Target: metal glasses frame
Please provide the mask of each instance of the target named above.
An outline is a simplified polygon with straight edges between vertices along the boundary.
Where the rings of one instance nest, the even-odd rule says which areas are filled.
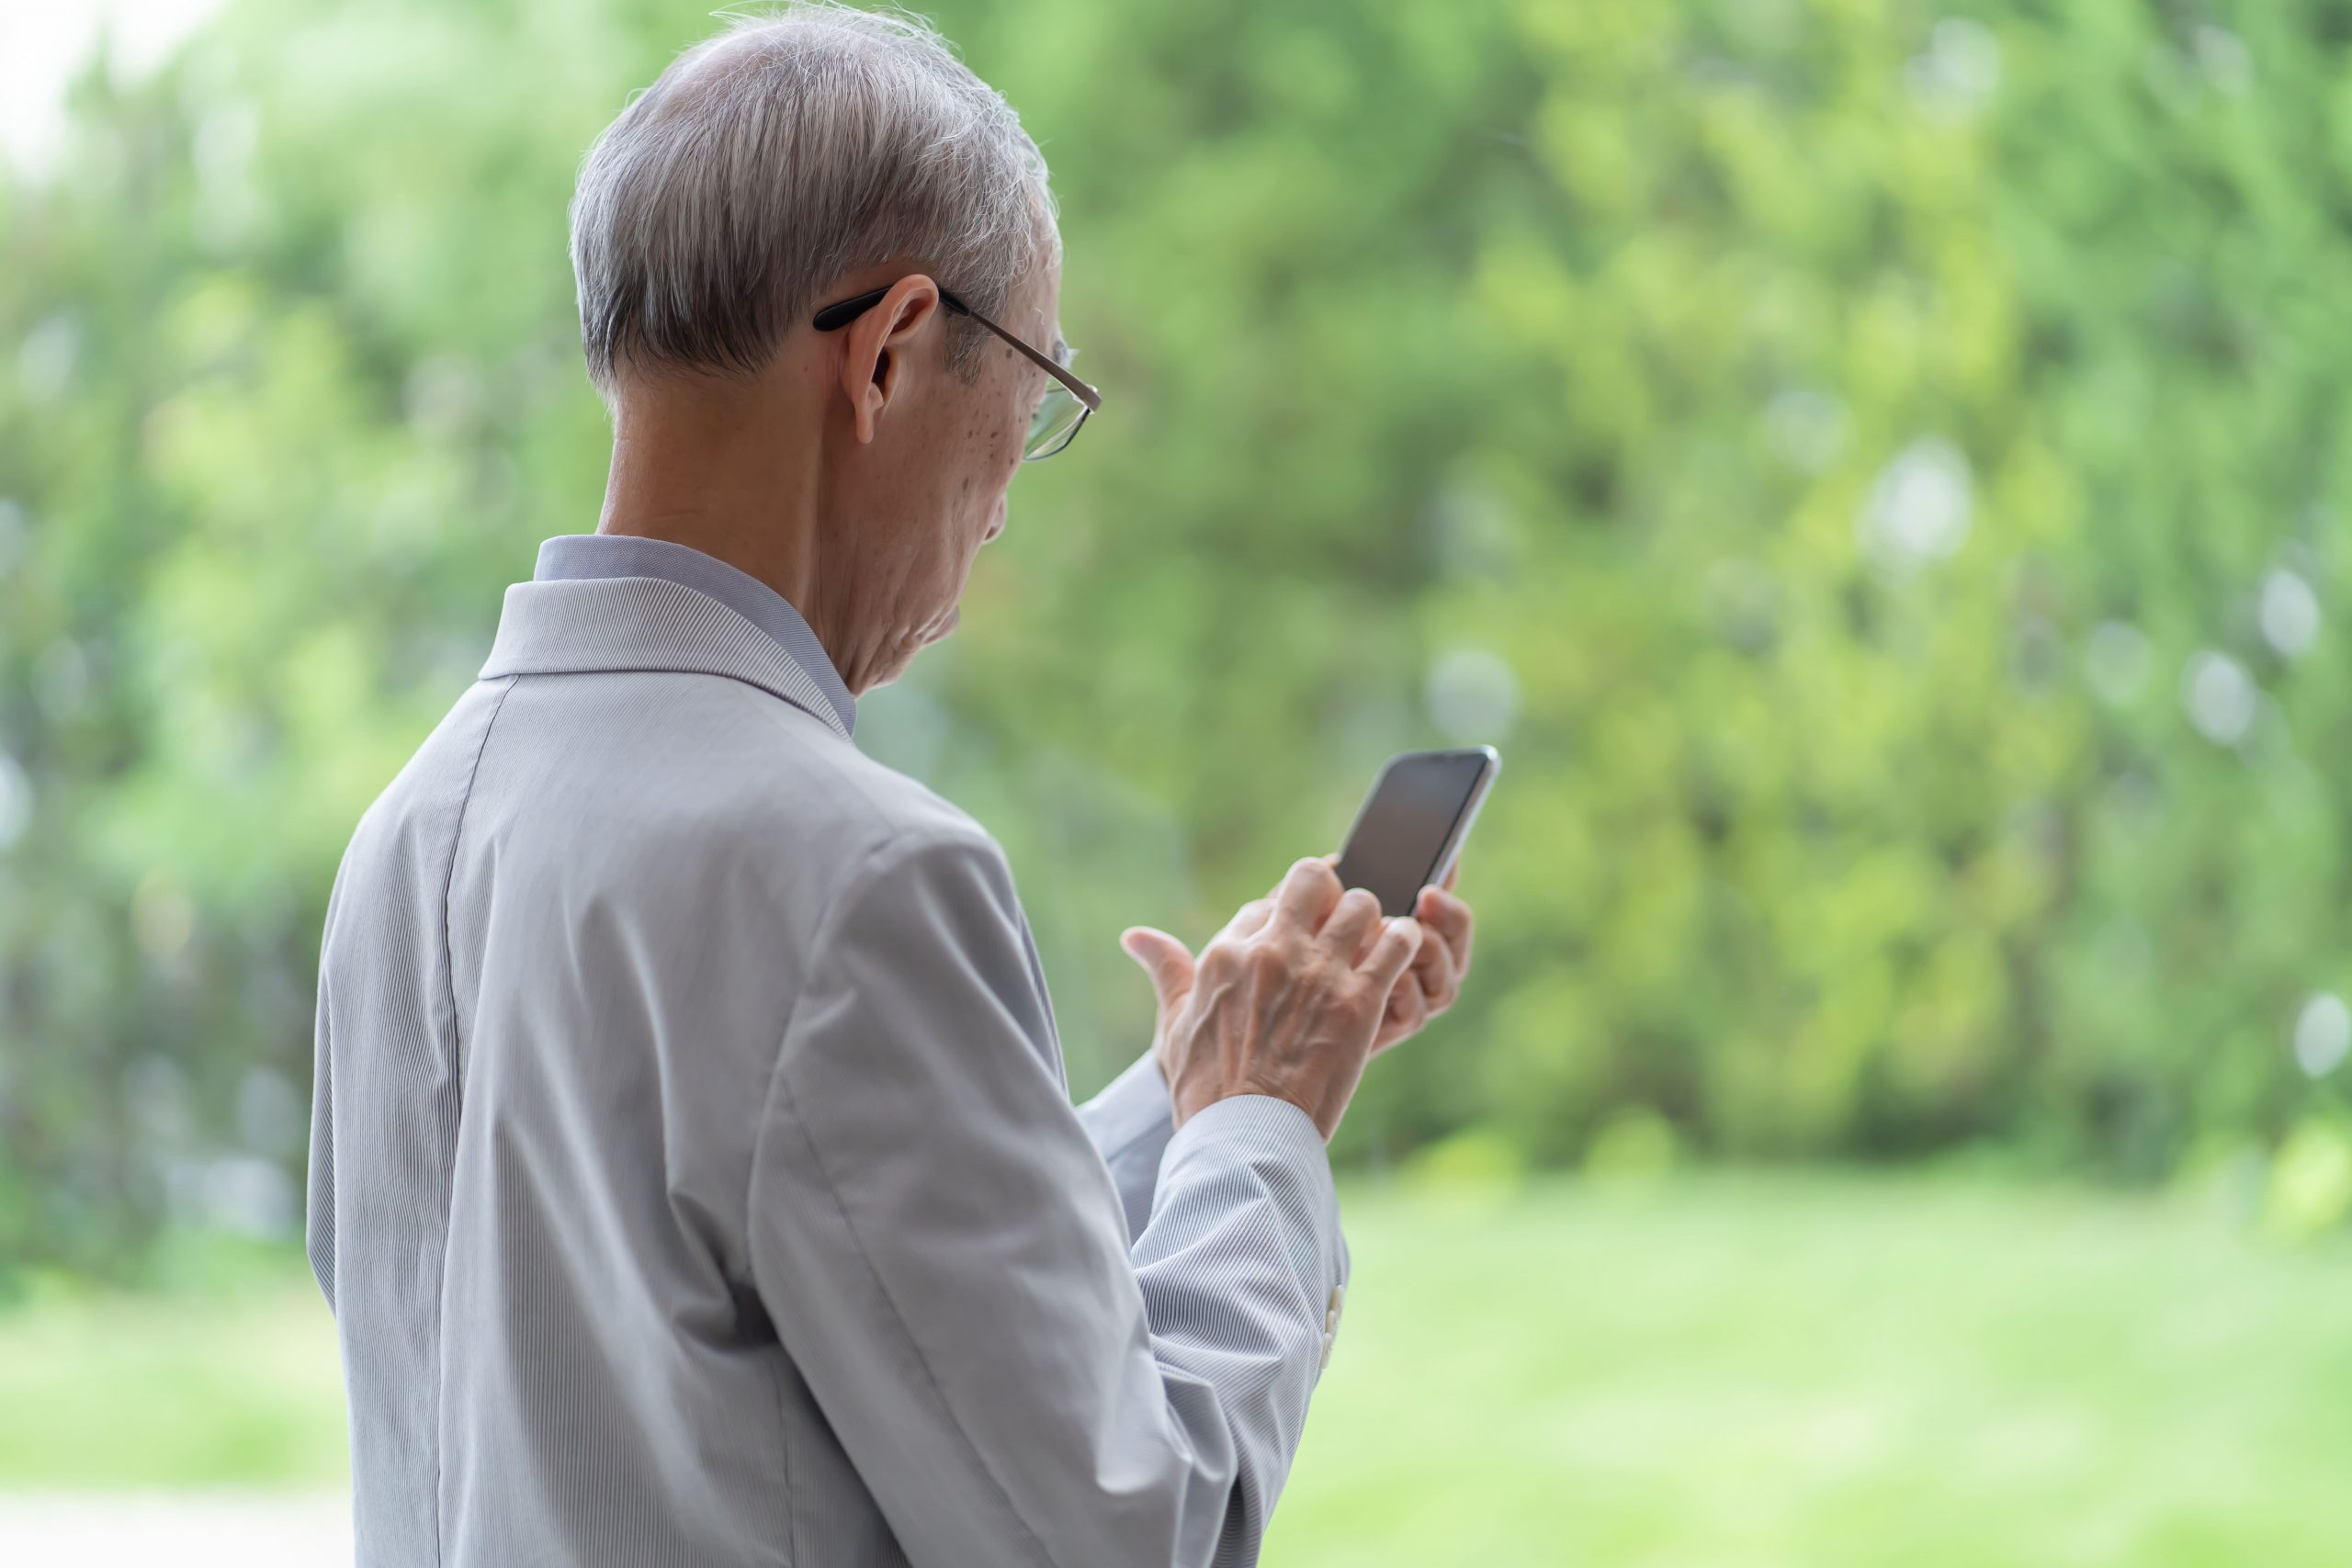
[[[1053,456],[1067,447],[1102,401],[1097,389],[1018,336],[976,310],[952,292],[943,288],[939,290],[941,300],[951,312],[968,316],[1046,372],[1078,400],[1082,409],[1076,422],[1049,447],[1024,455],[1023,461],[1035,461]],[[811,322],[819,332],[830,332],[846,325],[881,301],[894,285],[888,285],[820,309]]]

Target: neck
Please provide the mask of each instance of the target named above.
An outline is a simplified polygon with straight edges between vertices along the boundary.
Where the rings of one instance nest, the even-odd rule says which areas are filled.
[[[613,451],[598,533],[666,539],[708,554],[768,585],[801,613],[838,669],[847,669],[848,632],[820,589],[822,492],[816,450],[785,433],[809,430],[811,421],[793,419],[761,397],[705,398],[666,394],[622,399],[616,409]]]

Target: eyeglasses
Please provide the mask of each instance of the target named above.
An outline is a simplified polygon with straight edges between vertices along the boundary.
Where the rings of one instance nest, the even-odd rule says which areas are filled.
[[[967,315],[1047,372],[1054,381],[1036,409],[1023,449],[1023,461],[1035,461],[1056,455],[1069,444],[1091,412],[1100,408],[1100,392],[1059,364],[975,310],[951,292],[942,289],[939,297],[951,312]],[[831,332],[847,324],[885,299],[890,285],[820,309],[811,322],[820,332]]]

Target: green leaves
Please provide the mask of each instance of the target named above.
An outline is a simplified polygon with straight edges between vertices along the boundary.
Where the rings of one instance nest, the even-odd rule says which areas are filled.
[[[2329,4],[2226,7],[2194,22],[2146,7],[1827,4],[1416,7],[1182,6],[1121,19],[1060,0],[958,4],[933,16],[1023,111],[1055,167],[1068,246],[1063,325],[1107,402],[1070,459],[1023,473],[956,638],[866,705],[861,739],[979,812],[1022,870],[1080,1087],[1108,1077],[1147,1038],[1150,1007],[1112,938],[1139,920],[1198,940],[1298,854],[1333,847],[1377,761],[1396,748],[1489,738],[1508,759],[1463,873],[1482,918],[1477,971],[1457,1015],[1371,1076],[1341,1146],[1385,1157],[1476,1122],[1544,1161],[1580,1161],[1605,1127],[1660,1123],[1691,1154],[1920,1153],[1984,1138],[2145,1179],[2208,1143],[2293,1152],[2277,1178],[2294,1215],[2328,1211],[2348,1067],[2298,1063],[2294,1026],[2312,996],[2343,990],[2351,690],[2336,648],[2347,560],[2345,35]],[[120,92],[93,75],[59,169],[0,194],[0,1255],[119,1256],[148,1226],[243,1192],[244,1222],[283,1225],[291,1201],[254,1201],[250,1135],[236,1103],[254,1071],[303,1080],[318,919],[349,826],[469,678],[539,537],[594,527],[608,431],[580,372],[562,209],[586,142],[707,20],[630,5],[531,7],[379,0],[327,9],[252,0],[227,8],[156,81]]]

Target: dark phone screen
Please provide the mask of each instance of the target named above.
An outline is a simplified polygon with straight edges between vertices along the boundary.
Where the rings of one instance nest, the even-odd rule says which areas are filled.
[[[1473,752],[1402,758],[1392,763],[1379,778],[1336,867],[1344,887],[1364,887],[1378,896],[1385,915],[1410,915],[1420,888],[1429,884],[1455,824],[1467,807],[1487,761],[1482,754]]]

